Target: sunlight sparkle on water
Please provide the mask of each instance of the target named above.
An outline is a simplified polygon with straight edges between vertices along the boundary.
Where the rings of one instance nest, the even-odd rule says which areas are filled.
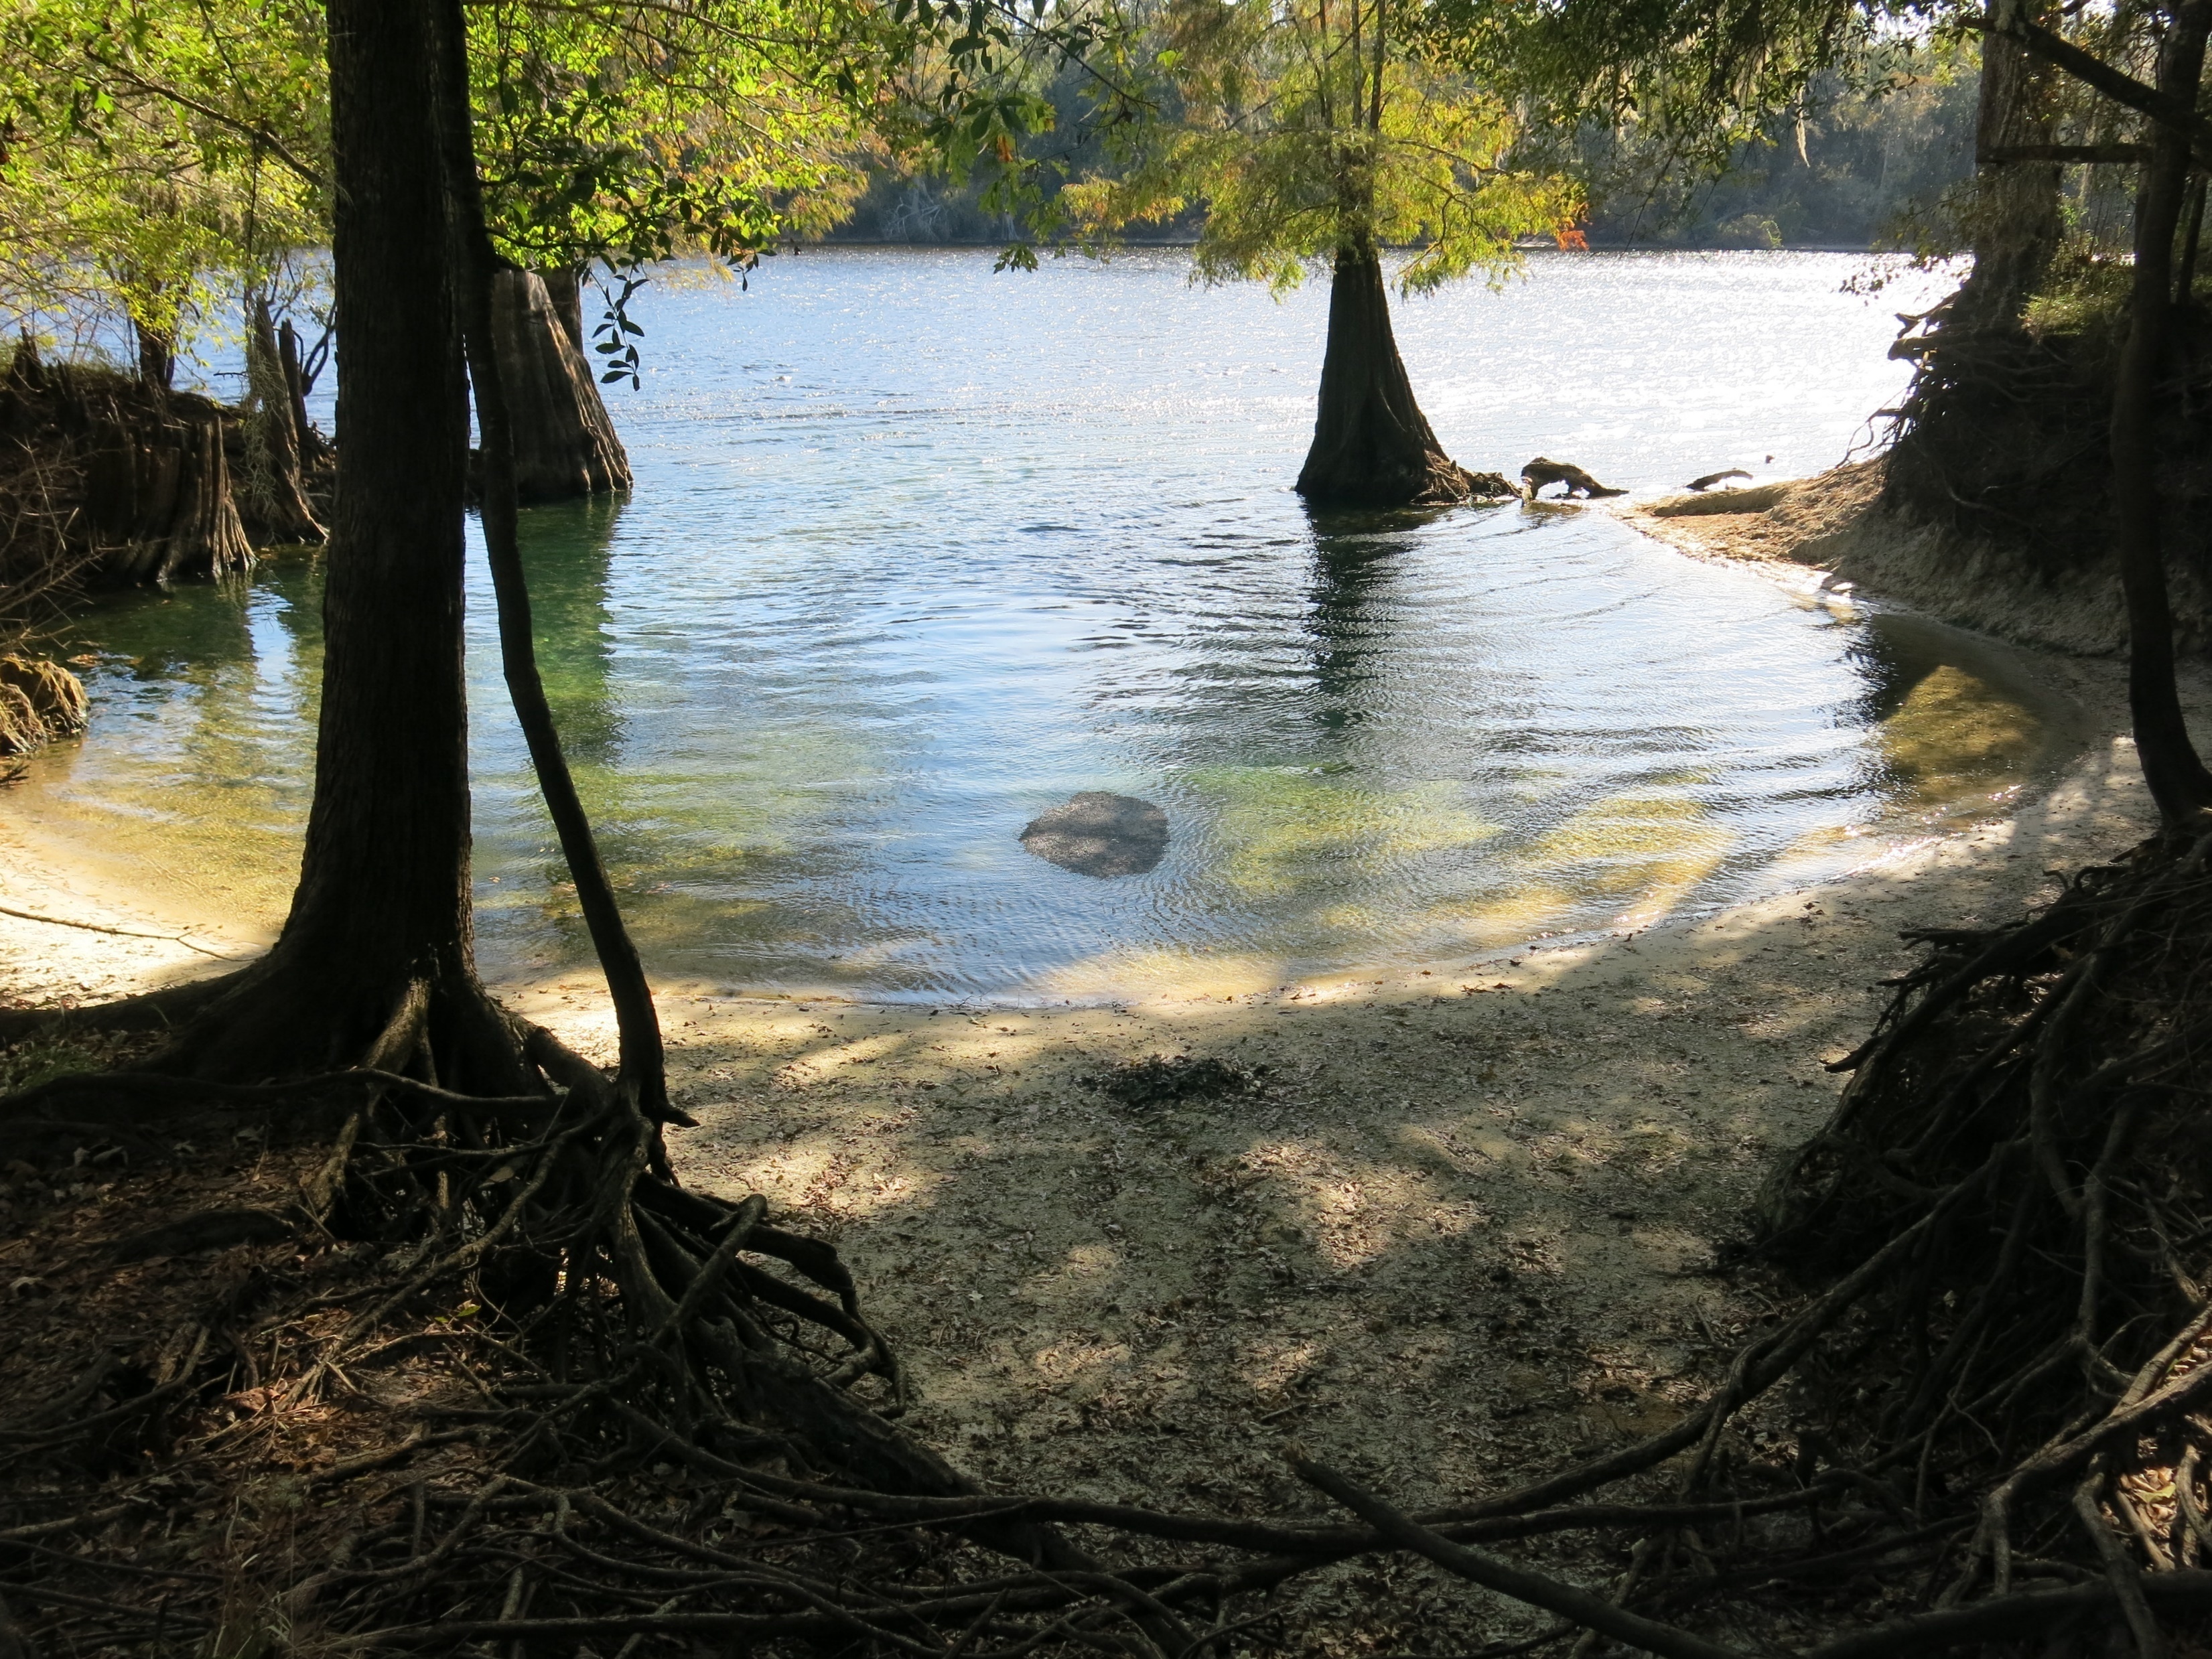
[[[2063,748],[2067,720],[1994,646],[1907,617],[1869,616],[1673,553],[1599,511],[1498,507],[1390,518],[1309,514],[1290,490],[1311,419],[1326,284],[1276,305],[1256,289],[1194,290],[1173,252],[994,276],[988,252],[838,251],[774,260],[750,288],[666,284],[648,291],[646,386],[611,398],[638,474],[634,499],[525,514],[545,669],[569,750],[647,962],[659,975],[732,988],[896,996],[1099,997],[1180,984],[1256,989],[1301,975],[1431,962],[1745,897],[1835,867],[1848,832],[1917,833],[2033,779]],[[1472,287],[1400,307],[1401,344],[1439,436],[1464,465],[1511,472],[1539,452],[1652,492],[1727,466],[1793,477],[1843,460],[1906,372],[1885,356],[1907,287],[1866,301],[1841,292],[1855,256],[1542,254],[1504,295]],[[318,627],[314,562],[280,556],[247,584],[120,599],[88,617],[95,726],[9,800],[26,834],[68,838],[143,889],[227,919],[280,920],[308,789]],[[586,948],[501,688],[481,568],[471,593],[480,945],[494,975],[565,967]],[[1082,789],[1136,794],[1167,809],[1174,839],[1150,873],[1100,881],[1032,858],[1015,840],[1025,822]]]

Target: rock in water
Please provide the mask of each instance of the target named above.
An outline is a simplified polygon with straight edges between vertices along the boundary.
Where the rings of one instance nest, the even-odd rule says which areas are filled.
[[[1157,805],[1133,797],[1091,790],[1077,793],[1066,803],[1042,815],[1026,826],[1018,837],[1028,851],[1060,866],[1080,873],[1101,878],[1146,873],[1156,866],[1169,845],[1167,814]]]

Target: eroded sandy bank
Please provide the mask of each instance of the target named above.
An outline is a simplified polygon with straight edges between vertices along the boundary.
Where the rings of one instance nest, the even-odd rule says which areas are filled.
[[[1695,557],[1764,567],[1786,580],[1878,595],[1935,618],[2045,651],[2107,655],[2124,651],[2127,620],[2115,564],[2108,554],[2094,553],[2063,572],[2034,566],[2013,550],[1881,510],[1885,460],[1879,456],[1813,476],[1745,489],[1629,502],[1618,510],[1635,528]],[[2202,652],[2206,642],[2204,597],[2194,573],[2178,565],[2172,573],[2178,639],[2185,652]]]

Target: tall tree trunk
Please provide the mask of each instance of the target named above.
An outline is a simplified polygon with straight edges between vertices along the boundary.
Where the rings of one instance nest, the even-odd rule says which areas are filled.
[[[1419,407],[1395,341],[1379,252],[1371,245],[1340,250],[1334,265],[1315,434],[1296,488],[1313,504],[1375,507],[1452,504],[1474,494],[1477,481],[1446,455]]]
[[[2047,270],[2061,235],[2059,165],[1991,160],[2010,148],[2052,143],[2056,135],[2061,72],[2011,39],[1993,31],[1984,33],[1976,130],[1977,170],[1969,231],[1974,264],[1952,305],[1946,325],[1972,329],[2012,328]],[[2055,9],[2045,0],[1996,0],[1992,8],[2000,27],[2017,16],[2047,24]]]
[[[2191,158],[2188,137],[2164,124],[2152,124],[2151,152],[2137,194],[2129,331],[2120,360],[2110,429],[2118,551],[2129,623],[2130,710],[2138,755],[2148,788],[2163,819],[2173,823],[2212,808],[2212,779],[2191,743],[2178,693],[2162,532],[2164,513],[2157,447],[2160,380],[2170,370],[2174,243],[2188,187]],[[2159,89],[2182,108],[2196,108],[2212,18],[2212,0],[2184,0],[2164,44],[2158,70]]]
[[[589,367],[544,280],[538,274],[507,267],[497,273],[493,284],[491,336],[512,416],[517,488],[520,500],[528,503],[564,500],[630,488],[629,465]]]
[[[520,1071],[484,1075],[513,1045],[474,978],[470,891],[470,817],[462,627],[463,530],[467,416],[444,197],[435,135],[427,7],[422,0],[332,0],[329,7],[336,301],[345,324],[338,336],[339,489],[324,590],[325,664],[312,805],[293,907],[276,945],[179,1039],[167,1062],[205,1075],[263,1076],[357,1064],[404,1007],[428,1005],[415,1022],[443,1084],[501,1091],[521,1085]]]

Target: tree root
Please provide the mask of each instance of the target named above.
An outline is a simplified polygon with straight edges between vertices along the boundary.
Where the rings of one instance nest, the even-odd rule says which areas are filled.
[[[165,1030],[183,1024],[234,986],[246,970],[237,970],[128,997],[70,1009],[0,1009],[0,1043],[45,1033],[65,1033]]]

